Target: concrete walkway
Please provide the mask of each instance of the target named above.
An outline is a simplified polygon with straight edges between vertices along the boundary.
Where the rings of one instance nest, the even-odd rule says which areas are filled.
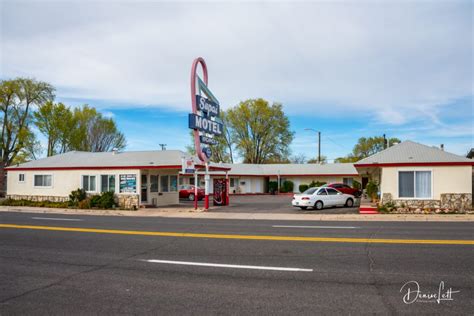
[[[20,212],[50,214],[85,215],[119,216],[156,217],[191,218],[214,219],[230,219],[253,220],[290,220],[327,221],[411,221],[418,222],[422,221],[439,222],[457,222],[474,221],[474,214],[447,214],[443,215],[435,214],[426,215],[410,214],[372,214],[368,215],[352,214],[292,214],[270,213],[244,213],[218,212],[212,208],[207,213],[201,209],[196,210],[192,209],[167,207],[158,209],[149,208],[136,211],[112,210],[89,210],[69,209],[49,208],[29,207],[7,206],[0,206],[0,212]]]

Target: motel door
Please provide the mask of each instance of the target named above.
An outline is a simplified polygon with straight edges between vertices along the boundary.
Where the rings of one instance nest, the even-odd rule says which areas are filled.
[[[148,200],[147,193],[148,184],[147,183],[148,176],[143,174],[141,176],[141,202],[145,202],[145,204]]]

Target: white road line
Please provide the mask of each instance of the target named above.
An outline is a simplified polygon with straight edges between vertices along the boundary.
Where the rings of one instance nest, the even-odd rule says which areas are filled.
[[[32,217],[32,219],[39,220],[48,220],[65,221],[83,221],[82,219],[78,219],[62,218],[54,218],[38,217]]]
[[[282,225],[274,225],[271,227],[278,228],[309,228],[328,229],[357,229],[361,227],[345,226],[300,226]]]
[[[273,267],[263,266],[241,265],[226,264],[208,263],[195,262],[177,261],[163,260],[159,260],[149,259],[151,260],[142,259],[142,261],[153,263],[173,264],[178,265],[202,266],[209,267],[233,268],[240,269],[245,269],[268,270],[280,271],[303,272],[312,272],[314,269],[291,268],[287,267]]]

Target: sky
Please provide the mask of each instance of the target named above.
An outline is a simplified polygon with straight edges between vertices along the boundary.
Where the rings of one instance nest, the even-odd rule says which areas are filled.
[[[473,5],[471,1],[258,1],[204,1],[82,1],[0,0],[0,78],[31,77],[53,84],[56,88],[56,100],[74,107],[86,103],[99,109],[104,115],[114,118],[127,139],[127,150],[152,150],[160,148],[159,144],[167,144],[168,149],[184,149],[190,142],[186,115],[191,112],[190,71],[193,59],[201,55],[206,61],[209,72],[209,87],[225,110],[244,100],[261,97],[270,101],[282,103],[295,135],[291,148],[293,154],[303,154],[310,159],[317,154],[317,134],[304,128],[322,131],[321,152],[331,161],[350,152],[359,137],[382,136],[411,140],[434,146],[445,144],[445,150],[464,155],[474,146],[473,73]]]

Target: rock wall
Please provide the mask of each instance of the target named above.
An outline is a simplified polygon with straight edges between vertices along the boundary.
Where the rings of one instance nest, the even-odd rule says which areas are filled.
[[[53,202],[64,202],[69,201],[69,197],[55,196],[48,196],[28,195],[7,195],[7,198],[15,200],[26,200],[38,202],[48,201]]]
[[[120,208],[133,210],[138,209],[139,205],[139,196],[138,194],[134,194],[126,195],[120,194],[118,195],[117,196],[118,204]]]
[[[381,204],[393,203],[394,207],[392,212],[399,213],[461,213],[470,212],[473,210],[472,203],[472,194],[466,193],[462,194],[448,193],[441,194],[441,200],[406,199],[392,199],[392,195],[389,193],[384,193],[382,197]]]

